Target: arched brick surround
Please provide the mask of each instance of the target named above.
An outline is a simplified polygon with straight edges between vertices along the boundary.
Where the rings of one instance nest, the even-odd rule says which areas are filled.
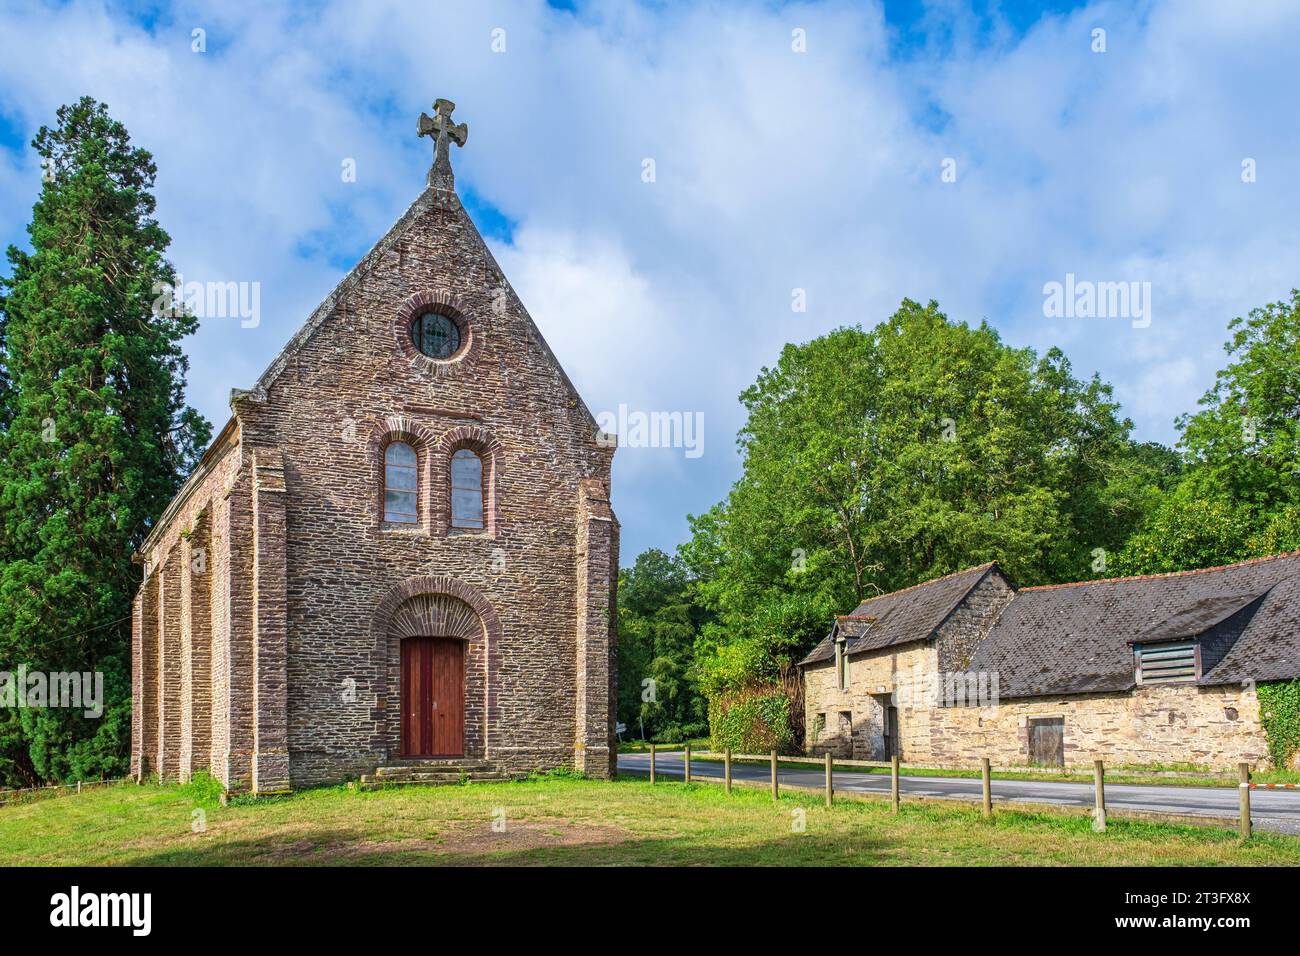
[[[464,300],[445,289],[432,289],[416,293],[403,302],[396,313],[394,329],[398,347],[413,367],[432,374],[436,378],[451,378],[472,370],[482,354],[484,329],[481,322],[473,320],[468,307]],[[410,327],[413,320],[424,311],[436,311],[452,319],[457,325],[461,338],[461,347],[456,354],[446,359],[434,359],[420,352],[411,339]]]
[[[430,531],[430,504],[434,481],[432,463],[437,445],[435,437],[429,429],[407,417],[395,415],[386,418],[371,429],[367,444],[367,460],[370,466],[371,487],[375,490],[372,496],[372,520],[376,527],[383,525],[384,473],[384,457],[388,444],[399,441],[410,444],[417,452],[417,510],[419,522],[408,527]]]
[[[400,756],[400,641],[405,636],[445,636],[465,640],[465,755],[471,757],[490,757],[497,720],[502,625],[494,608],[477,590],[461,581],[443,576],[412,577],[390,591],[378,605],[371,624],[372,653],[376,675],[373,751],[387,759]]]
[[[499,498],[504,460],[504,447],[489,431],[479,426],[465,425],[453,428],[443,435],[432,455],[433,483],[431,502],[433,507],[431,523],[435,534],[446,534],[450,532],[451,482],[451,457],[458,449],[467,448],[479,455],[484,464],[485,500],[485,531],[459,531],[456,533],[485,534],[490,537],[496,537],[500,528]]]

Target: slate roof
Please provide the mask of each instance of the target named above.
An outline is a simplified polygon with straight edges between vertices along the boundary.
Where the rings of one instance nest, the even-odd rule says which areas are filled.
[[[965,597],[996,564],[991,562],[864,601],[851,615],[838,618],[830,633],[800,663],[805,665],[834,658],[834,640],[842,633],[846,639],[846,652],[850,655],[929,638]]]
[[[1188,638],[1199,638],[1203,648],[1201,685],[1217,685],[1300,677],[1300,551],[1214,568],[1176,573],[1021,589],[1002,613],[970,662],[970,670],[998,672],[1000,696],[1007,698],[1127,690],[1135,686],[1132,644]]]

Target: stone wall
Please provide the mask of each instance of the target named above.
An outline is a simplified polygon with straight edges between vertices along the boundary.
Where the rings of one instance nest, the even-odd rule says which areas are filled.
[[[1064,717],[1064,758],[1066,766],[1089,767],[1098,758],[1113,766],[1190,764],[1218,769],[1233,769],[1240,761],[1261,767],[1267,759],[1267,748],[1254,689],[1236,686],[1208,687],[1165,685],[1140,687],[1129,693],[1067,695],[1000,702],[997,707],[937,708],[932,717],[932,755],[936,764],[966,767],[976,766],[986,756],[996,765],[1019,765],[1028,763],[1028,721],[1032,718]]]
[[[1005,578],[996,568],[991,568],[971,590],[958,606],[938,628],[938,665],[941,672],[949,674],[964,671],[1000,613],[1010,603],[1015,593]]]
[[[811,730],[820,725],[825,728],[807,745],[811,753],[830,752],[842,758],[882,760],[888,757],[885,739],[886,708],[891,702],[898,708],[900,755],[907,761],[926,762],[932,760],[931,725],[935,674],[963,670],[995,619],[1014,594],[1007,580],[995,569],[988,571],[937,629],[934,637],[871,652],[847,655],[849,689],[838,689],[834,660],[805,667],[805,726]],[[849,714],[849,733],[843,732],[844,714]]]
[[[930,759],[930,728],[931,710],[920,689],[913,686],[917,675],[935,673],[937,665],[937,651],[933,641],[917,641],[909,644],[848,657],[849,687],[843,691],[837,687],[834,660],[805,667],[805,726],[808,730],[808,751],[813,754],[831,753],[841,758],[887,760],[884,737],[886,705],[894,700],[898,709],[901,756],[906,761],[925,762]],[[840,714],[850,713],[851,732],[847,737],[840,726]],[[824,728],[814,741],[812,732],[819,724],[818,715],[824,715]]]

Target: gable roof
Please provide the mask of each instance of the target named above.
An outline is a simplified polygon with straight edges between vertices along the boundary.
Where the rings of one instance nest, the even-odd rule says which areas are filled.
[[[1001,614],[971,660],[969,670],[998,673],[1000,696],[1008,698],[1129,690],[1135,686],[1133,644],[1193,637],[1218,648],[1198,683],[1210,685],[1300,677],[1300,551],[1208,569],[1021,589]]]
[[[929,639],[971,590],[996,566],[996,562],[990,562],[864,601],[851,615],[838,618],[830,633],[799,663],[806,664],[828,660],[834,656],[834,641],[842,634],[846,640],[846,653],[853,654],[876,650],[900,644]]]

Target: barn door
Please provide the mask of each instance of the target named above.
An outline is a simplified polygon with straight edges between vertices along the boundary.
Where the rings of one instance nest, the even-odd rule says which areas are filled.
[[[1029,720],[1029,757],[1032,764],[1044,766],[1064,766],[1064,747],[1063,740],[1064,718],[1038,718]]]
[[[463,642],[451,638],[414,637],[404,639],[401,644],[401,748],[403,757],[463,756],[464,705]]]

